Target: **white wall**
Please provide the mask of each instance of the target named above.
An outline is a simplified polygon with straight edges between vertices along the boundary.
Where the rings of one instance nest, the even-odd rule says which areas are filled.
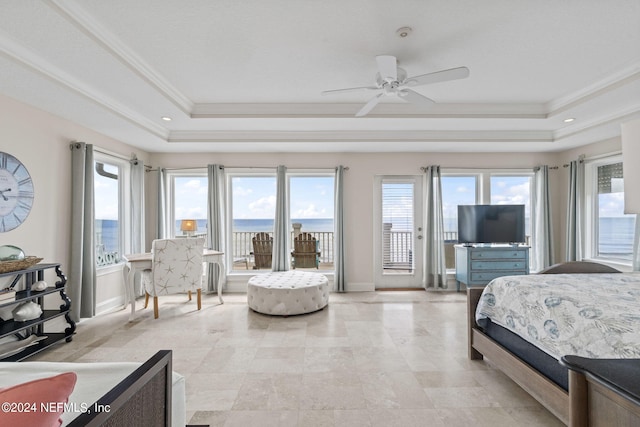
[[[633,213],[640,214],[640,193],[638,189],[640,185],[640,170],[637,164],[640,157],[640,119],[636,119],[622,124],[622,139],[623,159],[624,165],[628,165],[624,169],[625,203],[625,213]]]
[[[262,167],[274,167],[281,164],[291,168],[332,168],[341,164],[350,168],[345,173],[345,229],[347,233],[346,245],[348,289],[373,289],[373,245],[373,184],[375,175],[393,175],[422,174],[420,166],[439,165],[444,168],[530,168],[544,164],[555,165],[557,155],[552,153],[521,153],[517,154],[503,153],[480,154],[428,153],[376,153],[372,154],[352,153],[310,154],[306,153],[266,154],[221,154],[217,153],[177,154],[152,154],[150,160],[154,167],[160,165],[167,168],[196,167],[214,163],[231,166]],[[156,202],[155,185],[155,176],[148,180],[147,202],[153,211]],[[155,215],[148,217],[148,230],[155,230]],[[560,196],[554,192],[556,198]]]
[[[5,233],[0,233],[0,245],[10,244],[20,247],[26,254],[44,258],[43,262],[61,262],[63,273],[68,271],[70,251],[70,177],[71,157],[69,143],[74,140],[83,141],[129,157],[132,152],[137,152],[140,159],[147,159],[146,153],[66,120],[60,118],[0,95],[0,151],[6,152],[17,158],[26,166],[33,180],[35,192],[34,204],[30,213],[24,223],[15,229]],[[99,277],[97,292],[98,303],[123,296],[120,271]],[[52,281],[55,276],[45,278]]]
[[[560,168],[551,172],[553,211],[555,235],[556,260],[560,262],[564,253],[565,192],[567,185],[566,169],[561,166],[581,154],[592,155],[620,150],[620,140],[611,140],[559,153],[459,153],[389,153],[373,154],[341,153],[311,154],[307,153],[247,154],[228,153],[164,154],[144,152],[73,123],[4,97],[0,97],[0,150],[12,154],[25,164],[33,178],[36,194],[32,211],[23,225],[7,233],[0,233],[0,244],[11,244],[21,247],[29,255],[42,256],[46,262],[60,262],[66,269],[69,263],[70,167],[69,141],[81,140],[126,156],[134,152],[147,164],[169,168],[192,167],[203,167],[210,163],[238,166],[273,167],[282,163],[290,168],[321,167],[332,168],[340,164],[350,167],[345,174],[345,198],[348,262],[347,277],[350,287],[371,286],[373,282],[373,219],[371,214],[373,207],[373,179],[376,174],[421,174],[420,167],[437,164],[445,168],[529,168],[544,164]],[[97,290],[99,305],[122,297],[122,287],[119,271],[100,277]],[[156,202],[155,174],[149,173],[147,177],[147,242],[153,238],[156,226],[155,210]]]
[[[558,227],[557,226],[558,234],[556,244],[556,258],[557,262],[564,261],[565,250],[566,246],[564,237],[566,233],[566,222],[568,183],[569,177],[569,171],[568,167],[561,167],[558,172],[559,181],[557,190],[559,197],[556,199]],[[559,165],[567,165],[571,161],[576,160],[582,155],[588,158],[615,153],[620,153],[621,149],[621,138],[614,138],[596,143],[595,143],[558,153],[557,160]]]

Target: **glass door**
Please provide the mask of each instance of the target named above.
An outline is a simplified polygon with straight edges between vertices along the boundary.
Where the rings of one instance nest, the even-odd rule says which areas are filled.
[[[422,237],[422,176],[377,176],[375,182],[375,211],[376,215],[374,223],[375,284],[376,288],[390,288],[413,287],[418,288],[422,286],[422,256],[423,252]]]

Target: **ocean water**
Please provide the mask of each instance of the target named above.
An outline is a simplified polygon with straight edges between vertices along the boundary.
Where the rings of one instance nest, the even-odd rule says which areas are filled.
[[[233,232],[248,232],[273,231],[274,223],[274,219],[233,219]],[[310,219],[292,219],[290,223],[302,223],[302,231],[330,232],[334,230],[333,219],[329,218],[317,219],[319,218],[312,218]],[[201,234],[206,233],[207,219],[197,219],[197,229],[196,234]],[[175,231],[176,235],[181,235],[180,224],[180,220],[176,220]]]
[[[270,219],[235,219],[233,222],[233,231],[240,232],[274,231],[274,220]],[[301,231],[316,232],[330,232],[334,231],[334,223],[332,218],[325,218],[321,219],[317,218],[308,219],[291,219],[291,224],[298,223],[302,225]]]
[[[616,217],[600,218],[599,223],[600,240],[599,245],[599,254],[606,255],[632,254],[633,249],[633,238],[635,230],[635,217]],[[96,243],[103,243],[106,251],[118,251],[118,222],[114,220],[96,220],[96,234],[100,237]],[[273,231],[273,219],[235,219],[233,225],[233,231],[243,232]],[[292,219],[291,223],[302,223],[302,231],[329,232],[334,230],[333,219],[329,218],[322,219],[315,218],[311,219]],[[198,219],[197,234],[206,233],[207,219]],[[177,235],[182,234],[179,227],[180,222],[176,221],[175,231]],[[453,221],[450,219],[449,227],[453,225]],[[456,230],[451,228],[444,227],[448,230]]]
[[[599,219],[599,233],[600,237],[598,250],[600,255],[609,255],[632,254],[633,250],[633,240],[635,229],[635,219],[633,215],[628,217],[611,217]]]

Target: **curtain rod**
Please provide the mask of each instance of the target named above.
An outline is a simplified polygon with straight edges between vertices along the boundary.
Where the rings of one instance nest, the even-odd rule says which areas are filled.
[[[223,169],[227,168],[248,169],[276,169],[275,167],[271,167],[267,166],[268,167],[250,166],[227,166],[221,165],[220,168]],[[206,170],[207,166],[203,167],[195,167],[173,168],[164,168],[168,171],[179,170],[184,170],[201,169]],[[331,167],[323,167],[325,168],[317,167],[310,168],[308,167],[286,167],[289,169],[294,169],[317,170],[324,170],[331,169]],[[154,169],[150,166],[144,165],[150,169],[145,170],[148,172],[157,171],[158,169]],[[349,170],[349,166],[345,166],[343,170]]]
[[[529,170],[539,168],[539,165],[534,167],[509,168],[505,168],[493,167],[492,168],[486,167],[475,167],[471,168],[465,167],[441,167],[441,169],[445,169],[468,170],[472,171],[475,170],[489,170],[502,171],[509,170],[520,171]],[[557,166],[549,166],[549,168],[554,170],[560,168]],[[420,167],[420,171],[426,172],[427,167]]]
[[[132,152],[130,157],[127,157],[124,155],[110,151],[100,147],[94,146],[94,152],[96,152],[118,158],[123,160],[130,161],[138,161],[137,154]],[[73,144],[80,141],[75,141],[71,143]]]

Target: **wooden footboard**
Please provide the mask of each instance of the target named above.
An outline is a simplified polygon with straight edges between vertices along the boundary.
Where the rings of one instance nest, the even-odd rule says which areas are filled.
[[[479,287],[468,289],[468,329],[469,359],[476,360],[485,357],[490,360],[491,364],[502,371],[564,423],[569,425],[569,394],[543,375],[482,332],[475,322],[475,311],[483,289]]]
[[[565,424],[571,427],[602,426],[631,426],[640,425],[640,400],[629,397],[629,393],[622,392],[589,374],[573,369],[569,371],[569,389],[568,393],[484,333],[475,322],[475,313],[483,288],[469,288],[468,293],[468,352],[470,360],[477,360],[485,357],[498,369],[502,371]],[[637,375],[627,375],[635,378]]]
[[[490,338],[479,330],[474,328],[472,332],[472,342],[473,348],[487,358],[493,366],[499,369],[537,400],[559,419],[569,426],[569,396],[567,392],[541,374],[536,370]]]
[[[89,410],[67,424],[71,427],[96,426],[146,426],[163,427],[171,425],[172,362],[172,351],[162,349],[97,401]]]

